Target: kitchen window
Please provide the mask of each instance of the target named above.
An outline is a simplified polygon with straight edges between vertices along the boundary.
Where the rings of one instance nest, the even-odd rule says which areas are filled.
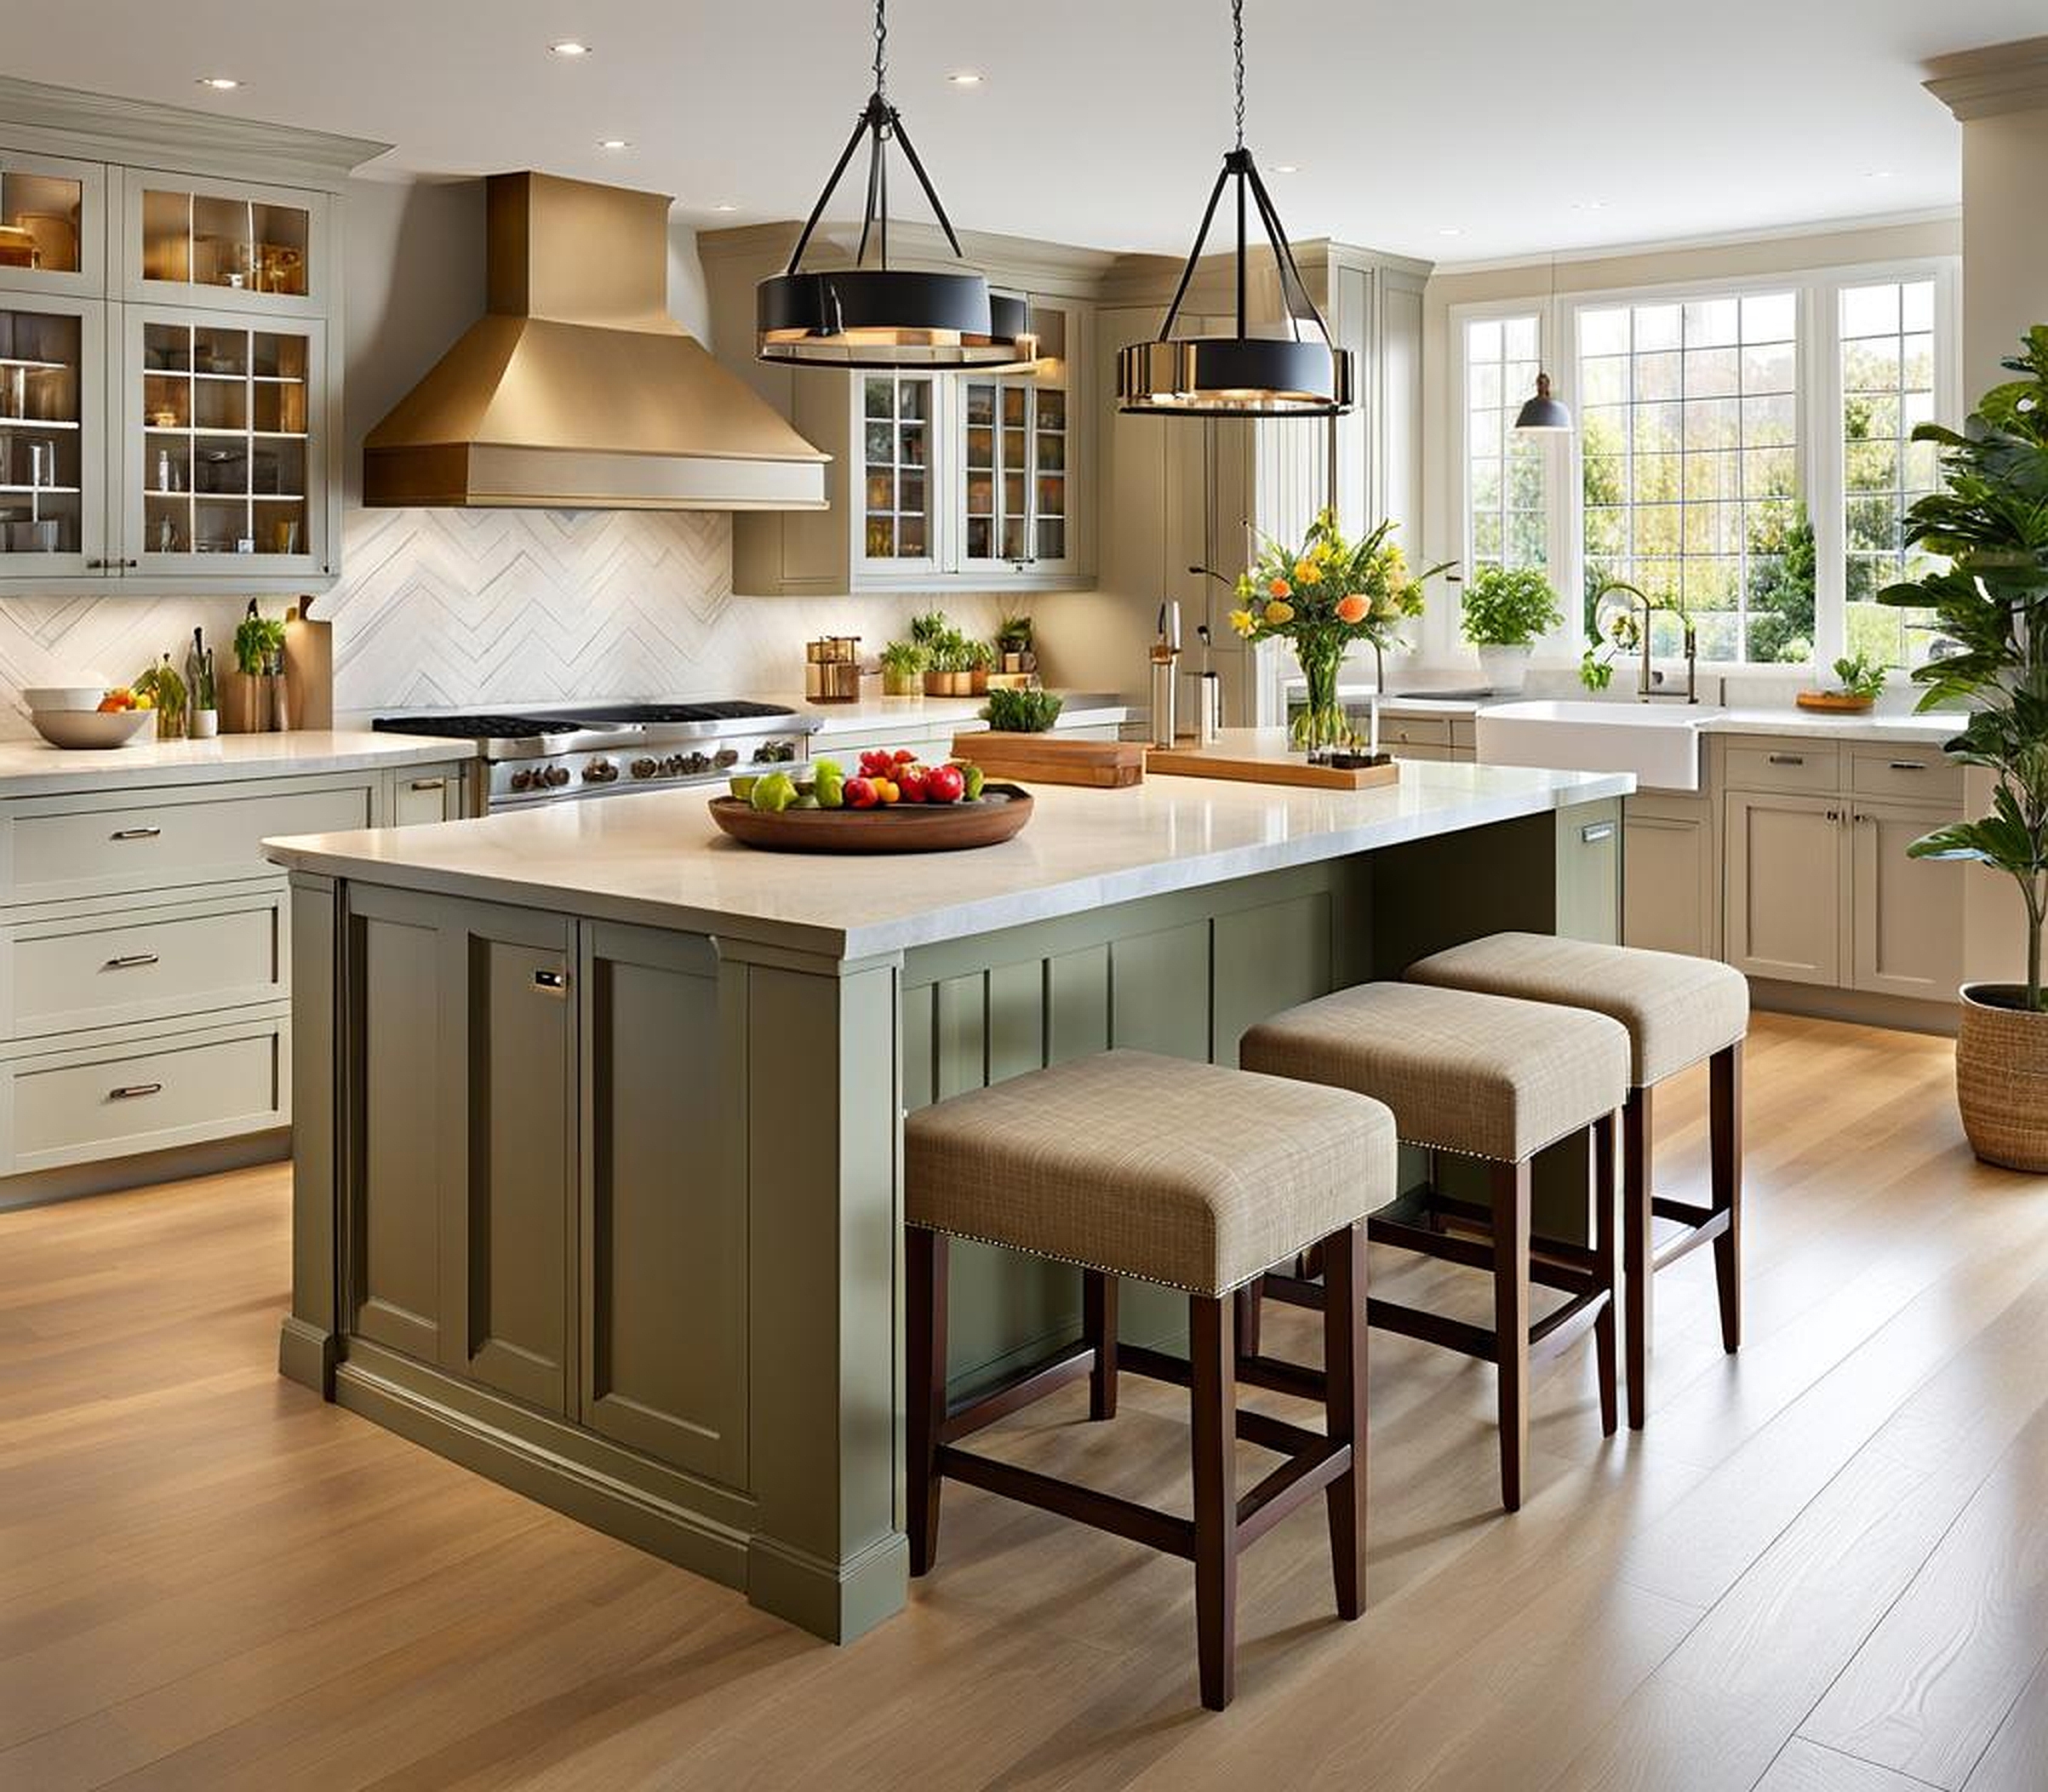
[[[1487,565],[1544,570],[1549,563],[1547,499],[1549,481],[1543,438],[1512,427],[1523,400],[1533,392],[1539,367],[1539,315],[1532,312],[1467,319],[1464,329],[1464,385],[1467,429],[1464,567],[1474,570]]]

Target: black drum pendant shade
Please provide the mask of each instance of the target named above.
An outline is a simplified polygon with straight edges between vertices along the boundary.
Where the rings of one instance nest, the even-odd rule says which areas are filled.
[[[757,358],[762,361],[859,369],[1005,368],[1028,364],[1037,355],[1023,301],[992,296],[984,276],[970,269],[939,272],[892,269],[888,265],[887,146],[893,139],[901,148],[955,256],[964,260],[958,238],[895,110],[885,97],[885,0],[877,0],[875,88],[810,215],[782,274],[760,283],[757,297]],[[800,266],[819,221],[864,139],[869,143],[867,198],[859,246],[851,268],[804,272]],[[863,266],[871,238],[878,243],[879,266]]]
[[[1124,412],[1162,415],[1328,417],[1347,412],[1353,404],[1353,357],[1333,344],[1322,316],[1307,293],[1278,215],[1244,140],[1244,76],[1242,0],[1233,0],[1237,137],[1210,192],[1197,236],[1158,338],[1123,348],[1118,358],[1118,407]],[[1236,189],[1235,333],[1227,336],[1176,337],[1175,326],[1204,249],[1218,205],[1233,182]],[[1290,334],[1286,337],[1251,335],[1247,319],[1249,213],[1254,208],[1273,250]]]

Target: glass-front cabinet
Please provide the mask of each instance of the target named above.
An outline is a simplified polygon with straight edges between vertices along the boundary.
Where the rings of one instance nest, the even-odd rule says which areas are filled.
[[[960,382],[963,405],[961,560],[964,571],[1057,574],[1069,570],[1072,558],[1067,335],[1067,314],[1040,305],[1033,311],[1033,324],[1039,338],[1040,358],[1031,372],[964,376]]]
[[[311,316],[324,312],[329,275],[326,264],[327,196],[293,190],[201,180],[144,170],[127,171],[123,232],[129,250],[123,295],[131,302],[183,304],[283,315]]]
[[[105,290],[105,169],[98,164],[15,152],[0,146],[0,290],[96,296]]]
[[[858,376],[861,453],[861,568],[870,577],[886,578],[935,571],[941,564],[935,449],[943,391],[939,379],[925,373],[870,373]]]
[[[317,323],[259,323],[195,309],[127,306],[129,339],[122,436],[125,452],[123,535],[143,574],[188,574],[221,570],[215,556],[236,556],[238,574],[317,572],[328,563],[325,506],[318,500],[324,454],[324,328]]]
[[[104,411],[104,307],[92,301],[61,298],[39,299],[0,291],[0,578],[75,577],[101,570],[105,564],[106,465],[100,428]]]

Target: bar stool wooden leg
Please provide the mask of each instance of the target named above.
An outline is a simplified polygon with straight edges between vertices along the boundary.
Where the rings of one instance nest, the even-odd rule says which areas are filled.
[[[1337,1610],[1343,1619],[1356,1619],[1364,1608],[1368,1492],[1366,1268],[1366,1228],[1361,1221],[1327,1240],[1324,1254],[1326,1296],[1324,1308],[1326,1431],[1330,1439],[1348,1440],[1352,1448],[1352,1467],[1325,1491]]]
[[[1714,1055],[1710,1062],[1710,1108],[1712,1208],[1728,1214],[1727,1228],[1713,1241],[1721,1325],[1725,1350],[1731,1354],[1740,1348],[1742,1327],[1741,1249],[1740,1245],[1742,1170],[1742,1044],[1738,1041]]]
[[[949,1240],[944,1234],[912,1227],[906,1233],[907,1333],[906,1351],[908,1406],[907,1450],[907,1505],[911,1575],[919,1577],[930,1571],[935,1558],[942,1480],[937,1466],[941,1434],[947,1415],[947,1311]]]
[[[1189,1299],[1194,1545],[1198,1655],[1202,1701],[1211,1710],[1226,1708],[1234,1692],[1234,1625],[1237,1584],[1238,1529],[1234,1452],[1236,1438],[1234,1303],[1229,1297]]]
[[[1090,1374],[1090,1419],[1105,1421],[1115,1417],[1118,1401],[1118,1278],[1087,1269],[1084,1273],[1084,1336],[1095,1354]]]
[[[1506,1509],[1517,1511],[1521,1504],[1527,1455],[1530,1292],[1531,1163],[1525,1159],[1514,1165],[1495,1164],[1491,1170],[1496,1358],[1502,1497]]]
[[[1650,1091],[1646,1088],[1630,1089],[1622,1113],[1623,1265],[1625,1285],[1625,1340],[1628,1421],[1632,1429],[1642,1429],[1647,1416],[1654,1266],[1652,1262],[1650,1164]]]
[[[1616,1337],[1618,1296],[1615,1161],[1615,1117],[1609,1114],[1594,1123],[1592,1161],[1595,1275],[1607,1290],[1607,1301],[1594,1321],[1597,1374],[1603,1435],[1613,1436],[1618,1427],[1618,1403]]]

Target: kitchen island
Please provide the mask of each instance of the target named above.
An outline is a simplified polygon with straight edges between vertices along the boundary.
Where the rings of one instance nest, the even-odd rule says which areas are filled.
[[[901,1119],[909,1108],[1116,1045],[1233,1063],[1242,1032],[1279,1009],[1400,968],[1420,954],[1506,926],[1610,941],[1616,936],[1623,776],[1411,763],[1396,787],[1341,793],[1162,777],[1126,791],[1045,788],[1016,840],[974,853],[832,859],[751,852],[716,833],[701,791],[557,806],[438,826],[274,839],[267,850],[292,874],[295,1133],[293,1307],[280,1343],[283,1373],[472,1468],[728,1584],[823,1637],[850,1639],[903,1604],[907,1566],[901,1510]],[[1035,1357],[1072,1334],[1080,1304],[1073,1272],[964,1247],[956,1257],[952,1375],[963,1388]],[[1121,1322],[1127,1337],[1170,1339],[1182,1305],[1129,1290]]]

